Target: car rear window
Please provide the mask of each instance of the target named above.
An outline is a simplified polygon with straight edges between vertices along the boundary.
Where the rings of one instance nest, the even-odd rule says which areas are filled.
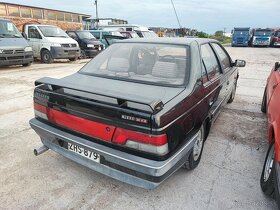
[[[79,72],[81,73],[104,77],[108,77],[114,79],[120,79],[138,82],[142,82],[165,85],[182,85],[184,84],[186,72],[188,72],[187,65],[189,57],[189,52],[187,46],[167,44],[136,43],[135,43],[115,43],[97,56]]]

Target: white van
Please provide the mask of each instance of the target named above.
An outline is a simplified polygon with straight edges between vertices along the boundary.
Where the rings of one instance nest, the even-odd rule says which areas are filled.
[[[75,61],[80,55],[80,49],[78,44],[75,40],[71,38],[60,28],[55,26],[46,25],[27,24],[23,26],[23,35],[27,40],[32,47],[34,55],[34,58],[40,58],[43,63],[52,63],[54,59],[68,59],[71,61]]]
[[[136,32],[139,37],[142,38],[153,38],[158,37],[155,33],[147,28],[148,27],[138,25],[130,24],[121,24],[119,25],[118,24],[114,25],[100,26],[101,29],[106,30],[112,31],[117,30],[121,32]]]

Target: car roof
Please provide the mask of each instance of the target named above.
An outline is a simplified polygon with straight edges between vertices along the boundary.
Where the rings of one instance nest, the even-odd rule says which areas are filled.
[[[165,37],[167,38],[161,37],[157,37],[159,38],[140,38],[126,39],[119,42],[132,43],[148,43],[167,44],[172,44],[185,45],[189,45],[194,42],[198,43],[200,45],[205,43],[214,42],[218,42],[218,41],[213,39],[199,38],[175,38]]]

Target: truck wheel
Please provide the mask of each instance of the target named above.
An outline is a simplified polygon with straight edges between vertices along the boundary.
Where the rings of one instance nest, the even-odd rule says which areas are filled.
[[[273,168],[275,153],[275,145],[273,142],[269,147],[265,160],[262,173],[261,176],[260,182],[261,188],[265,195],[267,195],[273,197],[274,195],[274,176],[273,178],[274,170],[274,166]]]
[[[27,67],[31,65],[31,63],[27,63],[25,64],[21,64],[25,67]]]
[[[77,57],[73,58],[69,58],[70,61],[76,61],[77,59]]]
[[[265,88],[262,101],[261,107],[261,111],[264,113],[268,112],[267,111],[267,107],[266,109],[267,103],[266,88]]]
[[[198,133],[198,136],[195,142],[195,144],[191,151],[191,152],[188,158],[182,167],[183,168],[188,170],[192,170],[196,168],[198,165],[200,161],[203,150],[204,145],[205,129],[204,125],[202,125]]]
[[[47,50],[43,50],[41,53],[41,60],[43,63],[47,63],[48,64],[53,63],[53,59],[51,53]]]
[[[234,86],[229,99],[227,103],[232,103],[234,100],[236,92],[237,85],[237,81],[234,85]]]

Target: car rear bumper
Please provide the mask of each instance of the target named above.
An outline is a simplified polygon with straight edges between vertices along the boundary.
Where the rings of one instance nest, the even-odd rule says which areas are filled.
[[[156,187],[184,164],[192,148],[197,137],[197,133],[193,136],[189,140],[184,146],[173,155],[166,160],[162,161],[157,161],[148,159],[130,154],[92,142],[80,137],[68,133],[44,123],[34,118],[35,119],[30,120],[30,125],[40,137],[43,144],[54,151],[70,159],[91,169],[123,182],[147,189],[152,189]],[[97,153],[101,156],[100,163],[97,163],[84,157],[70,151],[64,146],[63,147],[62,142],[75,144]]]
[[[51,53],[53,58],[56,59],[61,59],[78,58],[80,55],[80,48],[78,47],[51,47]]]
[[[18,65],[26,64],[34,62],[33,61],[33,52],[25,52],[25,53],[7,54],[0,54],[0,66]]]

